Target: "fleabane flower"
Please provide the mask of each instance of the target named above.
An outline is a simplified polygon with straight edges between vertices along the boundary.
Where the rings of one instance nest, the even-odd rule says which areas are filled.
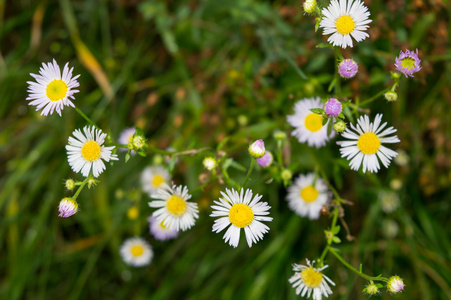
[[[293,264],[293,270],[296,273],[288,280],[296,290],[297,295],[301,294],[301,298],[305,296],[308,298],[313,294],[313,300],[321,300],[323,296],[327,298],[332,294],[329,284],[335,286],[334,282],[321,272],[329,266],[327,265],[320,268],[313,268],[314,260],[312,263],[306,258],[307,266],[305,265]]]
[[[169,184],[171,180],[171,177],[167,169],[161,166],[151,166],[145,168],[141,174],[141,184],[143,191],[147,193],[150,196],[158,190],[164,183]]]
[[[62,74],[59,66],[53,58],[53,63],[49,62],[48,64],[42,63],[42,66],[39,71],[39,74],[29,73],[37,82],[27,81],[28,85],[28,91],[29,95],[26,100],[32,101],[28,104],[36,106],[36,110],[42,109],[41,115],[47,116],[55,111],[61,116],[61,112],[64,108],[64,106],[70,106],[75,107],[69,98],[75,99],[73,95],[78,92],[75,88],[79,86],[77,79],[80,75],[72,76],[73,67],[69,69],[68,63],[64,66]]]
[[[338,117],[340,114],[342,110],[342,106],[341,102],[334,98],[330,98],[325,104],[324,107],[324,111],[327,116],[332,117]]]
[[[400,55],[396,58],[395,63],[396,70],[397,70],[402,73],[407,77],[409,76],[414,78],[413,74],[421,70],[421,66],[420,65],[421,61],[418,56],[418,49],[416,49],[416,52],[407,50],[404,52],[400,51]]]
[[[296,129],[292,131],[291,135],[296,137],[300,143],[308,143],[309,146],[319,148],[326,145],[326,142],[335,135],[333,130],[329,136],[327,134],[327,122],[325,126],[322,125],[323,117],[310,111],[311,108],[319,108],[323,106],[319,97],[315,98],[305,98],[300,100],[295,104],[294,111],[294,115],[288,115],[287,118],[288,123]],[[331,120],[328,120],[329,123]]]
[[[171,187],[164,182],[151,197],[157,199],[148,203],[150,207],[159,208],[151,215],[154,217],[166,227],[169,229],[178,231],[180,230],[185,231],[191,228],[195,223],[195,221],[198,217],[198,207],[196,203],[188,202],[188,200],[192,197],[188,192],[188,188],[185,186],[178,186],[174,185]]]
[[[82,134],[81,130],[77,129],[73,133],[73,137],[69,137],[66,147],[69,164],[73,171],[77,173],[81,172],[84,177],[88,177],[92,169],[93,176],[97,178],[105,169],[105,165],[102,159],[108,162],[111,160],[118,160],[117,155],[111,153],[115,146],[105,147],[103,144],[107,135],[100,130],[93,127],[85,126]]]
[[[257,163],[264,168],[266,168],[272,164],[273,160],[273,156],[270,151],[266,151],[263,157],[257,159]]]
[[[358,120],[357,126],[351,125],[352,131],[348,128],[342,133],[342,137],[349,139],[351,141],[340,141],[336,143],[341,146],[340,151],[342,157],[346,157],[350,162],[350,166],[352,170],[358,171],[361,165],[363,165],[363,174],[367,171],[376,172],[380,169],[379,159],[387,169],[391,160],[391,159],[397,156],[398,153],[382,145],[385,143],[396,143],[401,142],[397,136],[387,136],[398,131],[392,127],[383,130],[387,124],[385,121],[381,126],[382,114],[377,114],[373,123],[371,123],[369,118],[367,115],[361,116]]]
[[[64,198],[60,201],[58,209],[59,211],[59,215],[57,216],[65,218],[72,216],[78,212],[78,205],[76,201],[71,198],[65,197],[67,198]]]
[[[136,128],[134,127],[130,127],[122,130],[120,134],[118,139],[118,143],[124,145],[128,145],[128,144],[133,142],[133,136],[136,130]],[[128,150],[124,148],[119,148],[119,151],[124,152]],[[136,154],[136,153],[133,149],[131,152],[132,155]]]
[[[292,185],[288,187],[288,193],[286,197],[289,208],[293,210],[298,215],[302,217],[309,217],[311,220],[319,218],[322,207],[327,203],[329,196],[327,187],[324,181],[320,178],[315,178],[315,174],[311,173],[305,175],[301,175],[295,179]]]
[[[358,42],[359,42],[370,36],[365,32],[369,27],[369,23],[373,21],[369,19],[370,13],[365,5],[359,0],[356,1],[352,0],[332,0],[327,8],[323,8],[322,13],[323,17],[320,23],[319,27],[324,28],[323,35],[333,34],[328,38],[328,42],[334,46],[339,46],[345,49],[348,46],[353,47],[351,36]]]
[[[349,79],[354,77],[357,74],[358,70],[358,66],[356,62],[354,60],[350,59],[346,59],[342,61],[341,61],[338,66],[338,71],[339,75],[343,78]]]
[[[398,276],[394,276],[390,277],[387,283],[387,288],[390,292],[395,294],[403,291],[405,286],[403,280]]]
[[[248,147],[250,148],[248,149],[251,156],[257,159],[263,157],[266,151],[265,147],[264,142],[262,139],[258,139],[260,140],[257,140],[252,144]]]
[[[125,263],[131,266],[137,267],[141,267],[149,264],[153,258],[154,254],[150,245],[142,238],[138,237],[134,237],[125,240],[121,246],[119,251],[122,258]]]
[[[214,205],[211,206],[213,210],[211,217],[219,217],[214,223],[212,230],[218,233],[229,226],[223,237],[226,243],[228,242],[230,246],[237,247],[239,243],[241,229],[243,228],[245,233],[247,243],[249,247],[252,247],[252,243],[256,244],[259,240],[263,239],[263,235],[268,232],[269,228],[260,221],[272,221],[273,217],[267,217],[270,207],[267,202],[260,202],[262,196],[257,194],[253,198],[253,192],[248,188],[245,192],[242,188],[239,194],[235,189],[226,189],[226,193],[221,191],[223,198],[219,198],[219,201],[214,201]]]
[[[155,237],[155,239],[162,241],[173,239],[177,237],[179,233],[178,231],[170,229],[161,222],[157,221],[157,218],[151,216],[146,220],[150,223],[149,226],[150,233]]]

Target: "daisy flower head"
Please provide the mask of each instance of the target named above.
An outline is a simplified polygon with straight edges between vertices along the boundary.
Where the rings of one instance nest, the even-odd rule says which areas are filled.
[[[154,255],[153,251],[151,247],[143,238],[137,237],[126,239],[123,243],[120,248],[120,254],[124,262],[128,265],[136,267],[140,267],[148,265],[151,261]]]
[[[164,183],[168,184],[171,180],[171,177],[167,169],[161,166],[150,166],[145,168],[141,174],[141,184],[143,191],[149,194],[151,197],[153,193],[157,192],[158,188],[162,187]]]
[[[267,202],[260,202],[262,196],[257,194],[253,198],[253,192],[248,188],[245,192],[242,188],[240,193],[233,189],[232,190],[226,189],[226,193],[221,191],[223,198],[219,198],[219,201],[214,201],[215,205],[211,206],[213,210],[211,217],[219,217],[214,223],[212,231],[219,233],[227,227],[229,227],[223,237],[226,243],[228,242],[230,246],[237,247],[239,243],[241,229],[244,228],[246,239],[249,247],[252,247],[252,243],[256,243],[263,238],[263,236],[270,228],[260,221],[272,221],[273,217],[267,217],[270,207]]]
[[[418,56],[418,49],[416,49],[416,52],[407,50],[404,52],[400,51],[400,55],[396,58],[395,63],[396,70],[404,74],[406,78],[409,76],[414,78],[413,74],[421,70],[421,66],[420,65],[421,61]]]
[[[146,220],[150,223],[149,226],[150,233],[155,237],[155,239],[162,241],[173,239],[177,237],[179,233],[178,231],[170,229],[163,224],[163,222],[161,222],[157,221],[157,218],[151,216]]]
[[[387,136],[398,131],[393,127],[391,127],[384,129],[387,124],[386,122],[381,125],[382,114],[377,114],[373,124],[367,115],[361,116],[358,120],[357,126],[351,125],[352,130],[348,128],[342,133],[342,137],[349,139],[349,141],[340,141],[336,143],[341,146],[340,151],[342,157],[346,157],[350,162],[350,166],[352,170],[358,171],[361,165],[363,165],[363,174],[367,171],[376,172],[380,169],[379,159],[387,169],[391,160],[391,159],[397,156],[398,153],[382,145],[385,143],[396,143],[401,142],[397,136]]]
[[[73,67],[69,69],[68,63],[64,66],[62,74],[60,68],[54,58],[53,61],[47,64],[43,63],[39,71],[39,74],[29,73],[36,81],[27,81],[28,85],[28,91],[29,95],[26,100],[32,101],[28,104],[36,106],[36,110],[42,109],[41,115],[47,116],[55,111],[61,116],[61,112],[64,108],[64,106],[70,106],[75,107],[70,99],[75,99],[73,95],[78,92],[75,88],[79,86],[77,79],[80,75],[72,76]]]
[[[322,207],[326,204],[329,198],[329,195],[327,187],[324,181],[320,178],[315,178],[315,173],[310,173],[306,175],[301,175],[295,179],[292,185],[288,187],[288,193],[286,199],[287,199],[289,208],[293,210],[298,215],[302,217],[309,217],[311,220],[319,218]]]
[[[324,107],[319,97],[316,98],[306,98],[302,99],[295,104],[294,111],[294,115],[288,115],[287,118],[288,123],[296,129],[292,131],[291,135],[296,137],[300,143],[308,143],[309,146],[319,148],[325,145],[327,141],[336,134],[332,131],[328,137],[327,132],[327,126],[322,126],[323,117],[310,111],[310,109]]]
[[[102,159],[108,162],[111,160],[118,160],[117,154],[111,154],[115,146],[105,147],[103,144],[107,135],[100,130],[93,127],[85,126],[83,129],[83,134],[80,129],[76,129],[73,133],[73,137],[69,137],[66,147],[69,164],[73,171],[77,173],[81,172],[84,177],[88,177],[92,169],[93,176],[97,178],[105,169],[105,165]]]
[[[345,49],[348,46],[353,47],[351,36],[358,42],[359,42],[370,36],[365,32],[369,27],[369,23],[373,21],[369,19],[370,13],[365,5],[359,0],[332,0],[327,8],[323,8],[322,13],[323,17],[320,23],[319,27],[324,28],[323,35],[333,34],[328,38],[328,42],[334,46],[339,46]]]
[[[293,270],[296,273],[288,280],[296,290],[297,295],[301,294],[301,298],[305,296],[308,298],[313,294],[313,300],[321,300],[323,296],[327,298],[332,294],[329,284],[335,286],[334,282],[321,272],[329,266],[327,265],[320,268],[314,268],[313,265],[315,261],[311,262],[306,258],[307,266],[305,265],[293,264]]]
[[[136,128],[134,127],[130,127],[122,130],[120,134],[118,139],[118,143],[123,145],[127,145],[133,141],[133,136],[136,130]],[[120,148],[119,151],[124,152],[125,152],[128,150],[124,148]],[[132,155],[136,154],[136,153],[133,149],[131,152]]]
[[[165,183],[150,197],[157,199],[148,203],[150,207],[159,208],[151,215],[156,218],[158,222],[162,222],[164,226],[169,229],[178,231],[180,230],[185,231],[191,228],[195,224],[195,220],[198,218],[198,207],[196,203],[188,202],[188,200],[192,197],[188,192],[188,188],[185,186],[178,186],[174,185],[171,187]]]

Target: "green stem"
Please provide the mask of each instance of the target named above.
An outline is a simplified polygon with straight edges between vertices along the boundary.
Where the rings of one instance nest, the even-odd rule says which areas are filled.
[[[340,77],[338,71],[338,64],[340,59],[343,60],[345,60],[344,59],[340,51],[340,49],[337,45],[335,48],[334,46],[335,52],[335,82],[336,80],[335,84],[334,89],[335,87],[335,92],[337,95],[338,97],[341,92],[341,84]]]
[[[214,178],[210,180],[206,183],[198,187],[190,192],[192,194],[198,191],[203,191],[204,188],[214,182],[217,181],[217,178]]]
[[[382,281],[387,282],[388,280],[387,278],[383,277],[373,277],[365,274],[361,272],[352,266],[347,262],[332,248],[330,248],[329,251],[331,253],[344,265],[349,269],[360,276],[370,281],[370,280],[377,281]]]
[[[143,147],[145,148],[143,149],[149,150],[149,151],[161,154],[169,155],[173,155],[177,153],[178,153],[178,152],[162,150],[147,145]]]
[[[361,106],[368,104],[372,102],[384,94],[391,89],[389,88],[387,88],[383,90],[378,93],[372,97],[366,100],[361,102],[360,105]]]
[[[318,261],[321,265],[321,267],[324,266],[324,262],[323,261],[330,248],[330,245],[327,245],[324,249]]]
[[[72,198],[75,201],[82,190],[88,181],[89,179],[89,177],[87,177],[81,184]]]
[[[244,181],[242,185],[242,188],[246,188],[245,187],[247,183],[250,179],[250,177],[256,162],[256,160],[253,156],[251,162],[249,169],[248,168],[248,172]]]
[[[100,130],[100,128],[86,115],[77,107],[75,105],[75,110],[89,123],[95,127],[95,128]]]

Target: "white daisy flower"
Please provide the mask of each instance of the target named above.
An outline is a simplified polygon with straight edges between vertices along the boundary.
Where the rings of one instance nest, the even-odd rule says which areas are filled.
[[[163,224],[163,222],[161,222],[157,221],[157,218],[151,216],[146,220],[150,223],[149,226],[150,233],[155,237],[155,239],[162,241],[173,239],[177,237],[179,233],[178,231],[170,229]]]
[[[138,237],[134,237],[128,239],[124,241],[120,248],[120,254],[122,258],[125,263],[131,266],[137,267],[141,267],[149,264],[153,258],[154,254],[151,247],[143,238]]]
[[[321,209],[327,202],[329,198],[329,194],[328,189],[324,181],[320,178],[316,178],[316,183],[314,173],[310,173],[306,175],[301,175],[295,179],[292,185],[288,187],[288,193],[286,199],[287,199],[289,208],[293,210],[298,215],[302,217],[309,217],[311,220],[319,218]]]
[[[358,119],[358,123],[356,127],[351,123],[352,131],[348,128],[342,133],[342,137],[352,140],[350,141],[340,141],[336,143],[341,146],[340,151],[342,157],[347,157],[350,162],[351,169],[357,171],[363,163],[363,174],[367,170],[371,172],[377,172],[380,168],[378,157],[386,168],[389,166],[391,159],[397,156],[398,153],[382,145],[384,143],[396,143],[401,142],[397,136],[386,137],[397,131],[394,127],[390,127],[384,130],[383,130],[387,124],[385,121],[381,126],[382,114],[377,114],[373,123],[371,123],[367,115],[362,116]]]
[[[235,190],[226,189],[226,193],[221,191],[223,198],[220,198],[219,201],[214,201],[215,205],[211,206],[213,210],[211,217],[221,217],[215,220],[213,227],[213,232],[220,232],[230,225],[224,236],[225,242],[234,247],[237,247],[239,243],[241,228],[244,228],[246,239],[249,247],[252,247],[252,243],[257,243],[257,241],[263,239],[263,234],[268,233],[269,227],[259,221],[272,221],[273,217],[268,217],[264,216],[269,214],[270,207],[267,202],[259,202],[262,196],[257,194],[253,198],[252,190],[248,189],[244,192],[242,188],[240,194]]]
[[[118,143],[122,145],[126,145],[133,142],[133,136],[136,130],[136,128],[134,127],[130,127],[122,130],[118,138]],[[128,149],[124,148],[119,148],[119,151],[124,152],[128,151]],[[132,155],[136,154],[136,153],[133,149],[131,152]]]
[[[69,137],[66,147],[68,157],[68,161],[73,171],[77,173],[81,172],[84,177],[88,177],[92,169],[93,176],[97,178],[105,169],[105,165],[102,159],[108,162],[111,160],[118,160],[117,155],[111,153],[115,146],[105,147],[103,144],[107,135],[100,130],[95,128],[94,126],[90,127],[86,126],[83,128],[84,134],[77,128],[73,133],[74,137]]]
[[[308,143],[309,146],[319,148],[325,145],[327,141],[336,134],[333,130],[329,136],[327,134],[327,124],[322,126],[323,117],[310,111],[311,108],[322,108],[323,105],[319,97],[314,98],[305,98],[300,100],[295,104],[294,111],[294,115],[287,115],[287,121],[296,129],[292,131],[291,135],[296,137],[301,143]]]
[[[198,217],[198,207],[196,203],[188,202],[188,201],[192,196],[188,192],[188,188],[185,186],[177,186],[173,185],[172,188],[165,183],[163,183],[161,187],[157,189],[156,193],[152,194],[152,198],[159,199],[148,203],[150,207],[160,208],[151,215],[156,218],[158,222],[162,222],[164,226],[170,229],[178,231],[180,230],[185,231],[191,228],[195,223],[195,221]]]
[[[62,75],[59,67],[54,58],[53,63],[49,62],[48,64],[42,63],[42,66],[39,71],[39,74],[29,73],[37,82],[27,81],[29,95],[25,100],[33,100],[28,105],[35,105],[37,110],[43,109],[41,115],[47,116],[55,111],[61,116],[61,112],[64,108],[64,106],[70,106],[75,107],[69,98],[75,99],[73,95],[80,91],[73,89],[80,85],[76,79],[81,75],[72,76],[73,67],[69,69],[67,62],[64,67]]]
[[[149,194],[150,198],[164,183],[168,184],[171,180],[171,177],[167,169],[161,166],[151,166],[145,168],[141,174],[141,183],[143,191]]]
[[[296,273],[288,280],[296,290],[297,295],[301,294],[301,298],[305,296],[308,298],[313,294],[313,300],[321,300],[323,296],[327,298],[332,294],[332,290],[330,289],[329,284],[335,287],[335,283],[321,272],[329,266],[327,265],[320,268],[314,268],[313,265],[315,261],[311,262],[306,258],[307,266],[297,264],[293,264],[293,270]]]
[[[358,42],[359,42],[370,36],[365,31],[369,28],[368,24],[373,21],[369,19],[370,13],[367,7],[359,0],[355,1],[353,0],[332,0],[327,8],[323,8],[322,13],[323,16],[321,21],[319,27],[324,28],[323,35],[333,34],[328,38],[328,42],[334,46],[339,46],[345,49],[348,46],[353,47],[351,36]]]

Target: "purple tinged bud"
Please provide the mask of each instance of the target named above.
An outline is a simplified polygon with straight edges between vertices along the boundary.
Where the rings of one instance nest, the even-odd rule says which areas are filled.
[[[66,218],[71,216],[78,212],[78,205],[76,201],[71,198],[65,197],[67,198],[64,198],[60,201],[58,209],[59,211],[59,215],[57,216],[61,217]]]
[[[265,168],[271,165],[273,161],[273,155],[268,151],[267,150],[263,157],[257,159],[257,163],[263,167],[264,168]]]
[[[352,78],[357,74],[358,70],[358,66],[356,62],[354,60],[350,59],[345,59],[340,63],[338,67],[338,71],[339,75],[343,78],[347,78],[348,79]]]
[[[265,148],[264,142],[262,139],[258,139],[260,140],[257,140],[252,144],[249,146],[249,152],[251,155],[253,157],[257,159],[263,157],[266,151]]]
[[[340,114],[342,110],[342,104],[338,100],[334,98],[330,98],[326,103],[324,109],[326,115],[330,117],[338,117]]]

